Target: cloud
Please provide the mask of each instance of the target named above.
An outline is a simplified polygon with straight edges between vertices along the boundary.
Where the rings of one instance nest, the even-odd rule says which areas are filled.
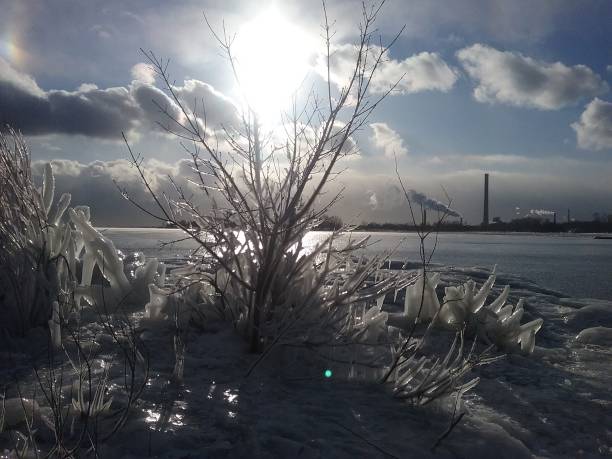
[[[180,120],[184,118],[177,105],[168,95],[152,84],[152,76],[141,66],[137,65],[132,70],[136,79],[129,86],[100,89],[95,84],[83,83],[74,91],[41,89],[32,77],[16,70],[0,57],[0,126],[9,124],[28,135],[39,135],[55,133],[111,139],[119,139],[122,132],[133,132],[143,128],[156,128],[158,122],[168,125],[168,120],[159,107],[166,109],[169,114]],[[196,80],[187,80],[183,85],[173,88],[189,110],[196,108],[195,100],[201,114],[205,113],[208,126],[216,128],[223,124],[236,125],[238,119],[235,106],[232,101],[206,83]],[[204,102],[206,110],[201,110]]]
[[[395,92],[404,94],[435,90],[445,92],[449,91],[454,85],[458,77],[456,71],[450,67],[446,63],[437,53],[423,52],[414,55],[402,60],[393,59],[387,51],[383,54],[381,63],[370,84],[370,91],[375,94],[381,94],[387,91],[396,83]],[[330,80],[340,88],[347,85],[354,69],[358,49],[352,44],[337,45],[333,50],[330,65]],[[320,56],[317,69],[323,77],[327,79],[326,56]],[[379,46],[372,46],[368,59],[372,62],[381,50]]]
[[[333,124],[329,136],[329,140],[325,147],[331,151],[335,151],[343,140],[348,128],[346,124],[337,120]],[[356,140],[351,136],[349,135],[344,142],[341,149],[341,153],[348,156],[358,154],[359,150]],[[317,136],[317,139],[321,138],[323,125],[321,127]]]
[[[516,52],[500,51],[482,44],[476,44],[457,51],[457,57],[468,74],[477,84],[474,90],[474,97],[481,103],[502,103],[510,105],[548,110],[556,110],[568,105],[572,105],[586,97],[591,97],[605,92],[609,89],[607,84],[588,67],[583,65],[567,66],[560,62],[552,63],[533,59]]]
[[[71,206],[86,205],[91,207],[93,224],[100,226],[160,226],[161,222],[141,211],[123,197],[117,186],[126,191],[130,197],[154,213],[160,214],[152,198],[142,183],[135,168],[127,160],[96,161],[86,163],[70,160],[51,160],[56,180],[56,193],[72,193]],[[176,180],[177,184],[185,189],[187,195],[198,192],[188,179],[194,177],[190,162],[186,160],[181,160],[173,164],[152,160],[143,165],[153,190],[160,195],[165,192],[170,196],[176,196],[167,176],[171,176]],[[35,161],[32,166],[35,179],[40,179],[45,161]],[[205,202],[200,203],[205,206]]]
[[[598,98],[594,98],[586,107],[579,120],[570,126],[576,131],[577,137],[577,143],[580,148],[584,149],[599,150],[612,149],[612,103],[604,101]]]
[[[162,126],[169,127],[169,116],[180,121],[183,118],[181,110],[175,102],[168,95],[158,88],[138,81],[134,81],[131,86],[130,91],[131,96],[142,111],[141,114],[142,118],[146,120],[151,128]]]
[[[392,159],[397,156],[398,157],[407,155],[408,149],[405,145],[403,140],[398,133],[391,128],[385,123],[373,123],[369,125],[372,128],[373,132],[371,139],[376,148],[380,149],[386,157]]]
[[[238,110],[236,104],[230,99],[210,85],[202,81],[194,79],[190,79],[185,81],[182,86],[174,86],[173,88],[178,96],[184,103],[188,109],[195,112],[199,118],[205,121],[208,126],[213,126],[238,127],[239,120],[238,115]]]
[[[91,27],[91,31],[95,33],[98,38],[105,40],[107,40],[113,37],[113,32],[108,28],[104,26],[99,24],[96,24]]]
[[[131,74],[133,79],[152,86],[155,82],[155,71],[151,65],[142,62],[134,65],[131,70]]]

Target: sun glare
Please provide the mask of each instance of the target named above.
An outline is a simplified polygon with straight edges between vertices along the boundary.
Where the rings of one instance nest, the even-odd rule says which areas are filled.
[[[292,96],[299,88],[310,68],[309,62],[316,52],[317,40],[307,34],[299,27],[282,16],[278,11],[273,9],[261,14],[243,26],[237,34],[233,50],[242,93],[246,100],[257,114],[263,124],[271,125],[278,121],[281,111],[289,106]]]

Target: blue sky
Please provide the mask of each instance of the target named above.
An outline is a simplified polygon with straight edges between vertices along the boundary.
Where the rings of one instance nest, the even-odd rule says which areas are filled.
[[[408,220],[394,180],[394,151],[407,186],[443,200],[442,186],[453,199],[453,206],[474,224],[481,218],[482,173],[491,173],[492,215],[508,219],[535,209],[555,210],[564,215],[568,206],[576,218],[590,219],[593,212],[612,213],[612,33],[612,4],[606,1],[539,1],[471,0],[439,1],[387,1],[377,23],[384,41],[406,24],[405,31],[390,52],[379,81],[381,88],[406,71],[398,90],[383,103],[356,138],[360,155],[347,163],[342,179],[346,187],[344,204],[336,211],[346,220]],[[156,116],[149,103],[160,86],[142,66],[141,47],[171,60],[169,69],[185,97],[206,94],[216,121],[229,120],[226,110],[238,97],[228,67],[205,24],[203,12],[217,28],[224,19],[229,29],[240,33],[250,21],[274,10],[277,30],[299,30],[309,45],[319,37],[323,10],[314,2],[186,1],[182,2],[96,1],[83,2],[63,0],[49,2],[0,0],[0,121],[16,125],[27,136],[35,160],[54,160],[59,186],[73,192],[77,200],[89,200],[99,224],[144,224],[125,203],[114,200],[112,178],[129,183],[134,173],[123,162],[128,154],[120,139],[121,130],[128,132],[135,148],[150,160],[152,171],[180,173],[182,153],[178,143],[155,127]],[[355,39],[360,3],[352,1],[329,1],[326,6],[334,23],[338,79],[333,82],[340,87],[344,53]],[[264,98],[274,75],[262,73],[254,80]],[[297,51],[282,47],[286,63],[304,51],[286,39]],[[306,78],[320,88],[325,79],[313,68]],[[314,46],[307,62],[314,62],[318,48]],[[245,44],[248,54],[260,51]]]

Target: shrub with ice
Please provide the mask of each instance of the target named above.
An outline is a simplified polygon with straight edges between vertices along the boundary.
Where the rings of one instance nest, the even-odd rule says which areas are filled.
[[[71,311],[80,307],[82,299],[106,311],[114,311],[120,304],[131,303],[142,306],[148,298],[150,284],[164,285],[165,267],[154,258],[143,262],[140,266],[124,266],[123,257],[111,241],[91,225],[89,208],[85,206],[70,207],[71,195],[64,193],[59,199],[55,200],[55,179],[51,164],[44,165],[41,189],[36,187],[32,176],[29,152],[23,138],[13,130],[0,134],[0,290],[0,331],[9,335],[23,335],[32,327],[49,326],[52,343],[57,347],[61,342],[61,325]],[[96,270],[104,280],[94,282]]]
[[[535,345],[535,336],[544,321],[540,318],[521,325],[524,301],[520,300],[516,305],[507,304],[510,289],[507,285],[499,296],[489,304],[484,305],[494,285],[496,277],[493,273],[479,289],[472,279],[461,285],[446,287],[443,299],[439,301],[436,290],[440,277],[438,273],[424,275],[422,270],[413,284],[406,287],[406,292],[404,312],[399,314],[389,314],[388,325],[405,328],[416,322],[433,322],[436,326],[451,330],[466,330],[490,344],[494,344],[503,351],[529,354],[533,352]]]

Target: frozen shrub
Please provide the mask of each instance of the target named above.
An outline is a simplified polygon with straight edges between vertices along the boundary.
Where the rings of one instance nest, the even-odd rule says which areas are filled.
[[[489,304],[485,305],[496,279],[495,274],[491,275],[478,290],[473,279],[461,285],[446,287],[442,303],[438,298],[435,290],[439,280],[439,274],[428,274],[424,286],[423,282],[424,276],[422,270],[415,283],[406,287],[405,310],[400,314],[390,314],[387,324],[393,326],[405,329],[416,321],[428,323],[432,321],[435,326],[450,330],[460,331],[465,330],[469,333],[477,336],[488,344],[493,344],[505,352],[520,352],[526,354],[532,353],[535,345],[535,336],[541,327],[544,319],[536,319],[524,325],[520,322],[524,312],[522,299],[515,305],[507,304],[510,289],[507,285],[499,296]]]
[[[163,286],[166,268],[154,258],[131,268],[124,266],[123,256],[112,243],[91,225],[89,208],[84,206],[69,208],[72,196],[65,194],[55,201],[55,180],[51,164],[46,164],[43,171],[42,188],[36,188],[33,180],[29,153],[23,138],[13,130],[0,133],[0,332],[12,336],[23,336],[32,327],[49,327],[53,345],[59,346],[61,339],[61,325],[70,311],[81,306],[82,299],[100,308],[115,309],[121,304],[127,302],[143,305],[148,297],[149,285],[155,282]],[[97,269],[108,285],[92,285],[93,273]]]
[[[177,185],[174,200],[156,195],[140,158],[130,150],[133,163],[157,205],[155,212],[146,211],[163,222],[169,221],[184,231],[199,244],[209,266],[206,273],[194,272],[189,281],[211,282],[222,299],[225,310],[222,315],[232,317],[238,330],[246,337],[252,352],[264,352],[287,336],[303,337],[326,327],[329,335],[337,333],[351,306],[373,300],[401,286],[404,277],[398,273],[379,279],[374,276],[385,257],[352,262],[365,247],[366,241],[351,242],[344,247],[337,247],[337,241],[344,228],[336,228],[311,250],[303,250],[304,235],[325,220],[327,211],[340,199],[340,193],[327,195],[327,187],[339,173],[341,160],[352,153],[352,137],[388,93],[394,89],[393,83],[382,96],[374,95],[368,85],[376,76],[389,47],[381,46],[374,24],[381,6],[364,7],[359,39],[355,46],[356,56],[343,87],[338,93],[330,80],[323,102],[315,93],[308,95],[306,105],[283,115],[285,137],[275,142],[264,131],[257,114],[246,100],[241,112],[239,126],[223,126],[223,138],[216,137],[204,128],[206,107],[194,114],[176,92],[164,62],[151,53],[145,53],[179,111],[179,115],[159,106],[167,116],[169,130],[194,147],[188,152],[194,173],[193,184],[200,190],[195,198]],[[231,38],[215,36],[231,61]],[[332,32],[328,23],[324,26],[326,46],[330,54]],[[229,151],[219,145],[229,145]]]
[[[54,207],[54,180],[50,165],[45,168],[42,189],[37,189],[33,183],[29,152],[23,138],[11,128],[0,133],[0,327],[5,334],[23,336],[31,327],[46,326],[51,317],[53,301],[64,301],[61,297],[70,283],[69,268],[63,257],[67,251],[71,237],[70,228],[59,223],[70,202],[70,195],[63,195]]]

